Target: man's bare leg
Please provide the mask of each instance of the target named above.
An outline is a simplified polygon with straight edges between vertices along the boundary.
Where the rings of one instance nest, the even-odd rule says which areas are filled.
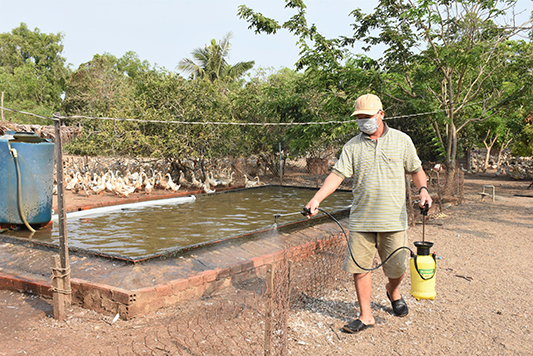
[[[387,283],[385,287],[391,298],[393,302],[394,301],[398,300],[402,297],[399,291],[399,286],[401,283],[405,275],[405,273],[400,277],[395,279],[389,278],[388,277],[389,282]]]
[[[359,304],[360,308],[360,314],[359,319],[366,325],[375,325],[375,320],[372,314],[370,303],[371,298],[372,280],[372,276],[370,272],[366,272],[368,273],[354,274],[354,282]]]

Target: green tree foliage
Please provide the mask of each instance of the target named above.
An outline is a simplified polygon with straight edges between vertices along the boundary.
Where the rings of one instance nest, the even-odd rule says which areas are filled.
[[[509,64],[508,70],[505,74],[509,82],[514,83],[520,83],[524,94],[510,104],[510,109],[506,114],[506,124],[511,130],[513,138],[513,147],[512,151],[517,153],[517,155],[527,156],[526,152],[533,152],[533,142],[531,139],[531,121],[533,118],[533,53],[533,30],[530,34],[530,41],[513,41],[508,43],[509,50],[515,53],[513,60]]]
[[[533,124],[529,123],[523,126],[523,128],[519,137],[517,141],[513,146],[512,151],[511,149],[511,154],[515,156],[533,156]]]
[[[239,62],[233,65],[229,64],[226,60],[231,47],[230,40],[233,34],[227,33],[218,44],[215,39],[212,39],[210,44],[202,48],[198,48],[192,51],[193,59],[185,58],[180,61],[177,68],[193,78],[207,79],[212,82],[219,80],[225,80],[231,82],[240,78],[249,70],[253,67],[255,61]]]
[[[341,47],[341,39],[328,39],[319,32],[315,25],[308,25],[306,17],[306,5],[301,1],[286,1],[286,7],[296,9],[296,14],[282,24],[275,20],[267,18],[244,5],[240,6],[238,12],[239,17],[248,21],[256,33],[274,34],[281,29],[285,29],[298,37],[297,43],[300,48],[300,57],[295,64],[297,70],[304,70],[304,76],[289,79],[293,83],[288,83],[287,87],[292,87],[291,94],[287,94],[287,100],[298,105],[297,111],[293,109],[290,116],[292,121],[305,123],[331,121],[349,121],[354,98],[369,83],[368,79],[374,75],[372,60],[364,56],[350,57],[347,49]],[[312,158],[323,158],[332,153],[331,148],[339,145],[339,141],[357,132],[355,124],[343,124],[333,123],[329,124],[292,126],[287,129],[287,138],[290,142],[291,150],[300,156],[308,156]],[[368,72],[364,73],[360,65],[368,65]]]
[[[65,98],[62,104],[62,111],[67,116],[80,116],[118,118],[131,118],[135,112],[135,95],[137,88],[136,82],[145,70],[149,70],[148,63],[140,61],[135,53],[129,51],[121,59],[109,54],[95,55],[91,61],[81,64],[76,71],[70,75],[65,91]],[[101,154],[123,154],[129,152],[134,144],[142,140],[135,123],[112,120],[100,120],[79,118],[67,120],[66,125],[82,125],[82,136],[72,142],[67,146],[70,153],[94,155]]]
[[[38,114],[48,116],[59,107],[69,71],[62,56],[63,46],[63,34],[48,34],[42,33],[37,28],[33,31],[29,30],[26,24],[22,24],[8,33],[0,33],[0,91],[4,91],[4,106],[19,110],[31,111]],[[24,117],[16,114],[9,114],[8,119],[19,122],[25,122]]]
[[[80,65],[78,69],[71,74],[65,93],[65,99],[63,103],[63,110],[68,115],[74,115],[83,114],[89,116],[100,116],[117,117],[116,115],[123,114],[126,109],[132,106],[131,103],[133,93],[131,78],[118,68],[118,61],[116,57],[109,54],[95,55],[91,61]]]
[[[257,13],[244,5],[240,5],[238,11],[238,16],[250,23],[249,29],[255,29],[255,33],[275,34],[279,29],[285,29],[292,33],[298,37],[297,43],[300,48],[300,57],[296,63],[296,69],[298,70],[310,67],[330,69],[339,66],[344,58],[347,50],[342,48],[342,43],[340,39],[328,39],[318,32],[317,28],[314,24],[308,25],[306,17],[306,6],[303,1],[297,0],[286,0],[286,8],[291,8],[297,11],[290,19],[281,24],[277,21],[266,17],[259,13]]]
[[[454,2],[437,0],[436,1],[381,1],[373,14],[367,15],[358,10],[351,13],[357,21],[354,25],[355,33],[353,38],[346,38],[346,43],[352,43],[356,40],[363,40],[370,45],[384,44],[388,47],[379,63],[387,73],[398,73],[394,81],[390,81],[384,91],[400,108],[419,107],[444,110],[445,116],[435,115],[431,123],[442,144],[446,149],[445,163],[450,167],[455,167],[459,135],[470,123],[483,121],[509,108],[509,104],[524,96],[526,90],[520,82],[506,82],[503,73],[507,73],[509,64],[516,60],[516,52],[510,50],[506,44],[511,37],[527,31],[527,24],[516,26],[500,25],[501,17],[516,1],[506,1],[501,4],[490,1],[465,0]]]
[[[151,72],[144,75],[142,88],[138,91],[142,94],[136,98],[137,114],[147,120],[174,121],[193,123],[198,124],[169,124],[165,125],[149,124],[143,124],[143,134],[159,140],[160,147],[152,155],[183,158],[194,157],[199,160],[233,153],[231,147],[227,143],[229,139],[226,132],[227,127],[208,124],[208,122],[227,122],[231,109],[231,104],[221,87],[205,81],[188,81],[171,73],[163,73]]]
[[[528,87],[516,76],[505,78],[509,70],[518,70],[518,62],[522,62],[521,72],[531,76],[524,65],[525,59],[509,46],[511,37],[528,32],[528,23],[513,26],[501,25],[502,16],[515,5],[515,1],[502,2],[467,0],[452,2],[441,0],[398,1],[382,0],[372,14],[364,14],[358,9],[351,13],[355,19],[353,36],[327,39],[320,35],[314,25],[308,25],[305,16],[305,6],[302,1],[286,0],[286,7],[297,9],[297,13],[290,19],[282,24],[244,6],[240,6],[238,15],[249,22],[256,33],[275,33],[281,29],[286,29],[296,35],[301,49],[298,67],[314,74],[323,91],[327,92],[341,89],[352,99],[363,92],[373,91],[382,97],[389,117],[397,115],[430,112],[434,114],[414,119],[390,120],[391,125],[409,133],[420,144],[432,137],[434,148],[444,152],[445,161],[449,166],[454,167],[458,149],[468,141],[461,142],[459,133],[464,133],[466,138],[472,132],[469,123],[480,122],[511,109],[511,105],[527,95]],[[383,57],[376,61],[359,61],[358,66],[367,70],[359,82],[352,81],[350,86],[342,87],[342,78],[347,69],[343,62],[346,58],[345,48],[361,40],[368,44],[367,49],[379,44],[387,46]],[[427,135],[429,129],[433,131],[432,135]]]
[[[96,155],[125,155],[164,158],[170,159],[176,168],[186,170],[185,160],[193,159],[202,168],[210,158],[237,154],[236,147],[240,135],[237,126],[227,126],[215,125],[207,122],[226,122],[231,119],[232,105],[227,93],[233,91],[233,87],[222,83],[199,80],[187,80],[176,74],[157,68],[151,68],[147,63],[139,61],[135,54],[128,53],[123,57],[118,59],[109,55],[95,56],[92,61],[84,64],[70,77],[64,109],[66,114],[125,119],[133,119],[129,121],[75,118],[66,121],[71,125],[78,124],[83,126],[82,136],[70,143],[68,149],[70,153]],[[239,84],[235,83],[235,89],[240,88]]]
[[[354,118],[350,116],[353,109],[353,102],[355,97],[364,90],[365,84],[368,84],[368,78],[372,70],[366,71],[360,68],[362,63],[367,63],[369,58],[362,56],[346,59],[344,67],[335,65],[331,70],[321,70],[316,66],[308,67],[298,84],[297,91],[304,100],[301,110],[301,114],[295,117],[294,121],[307,123],[316,122],[325,122],[332,121],[332,124],[316,124],[293,126],[289,128],[287,133],[289,137],[293,151],[302,156],[306,155],[312,158],[325,158],[333,153],[332,149],[337,148],[358,132],[357,125],[353,122]]]
[[[230,94],[233,106],[233,116],[236,121],[261,124],[270,123],[275,125],[261,126],[242,126],[238,129],[243,133],[238,138],[237,145],[242,155],[258,155],[272,172],[279,172],[278,154],[281,143],[285,159],[288,155],[290,139],[287,135],[287,127],[274,124],[293,122],[301,113],[306,104],[304,98],[298,94],[296,88],[302,76],[289,69],[282,69],[280,72],[267,75],[261,75],[251,78],[249,82],[237,92]]]

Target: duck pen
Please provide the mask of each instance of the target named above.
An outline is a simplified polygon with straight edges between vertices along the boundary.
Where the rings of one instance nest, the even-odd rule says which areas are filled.
[[[51,297],[62,288],[53,286],[47,279],[52,257],[65,248],[69,263],[71,297],[73,302],[86,308],[128,319],[154,312],[160,308],[208,295],[240,281],[254,279],[266,269],[266,265],[290,256],[296,260],[316,253],[326,244],[340,241],[340,231],[323,215],[310,219],[286,213],[298,212],[315,192],[314,188],[278,186],[262,186],[248,189],[239,188],[212,194],[179,197],[182,201],[167,199],[76,211],[68,213],[63,207],[65,238],[61,238],[60,208],[57,216],[52,219],[54,224],[30,236],[24,230],[5,232],[0,237],[3,247],[0,251],[0,281],[4,287],[30,293]],[[325,201],[323,205],[341,219],[349,214],[348,206],[351,200],[351,191],[340,191],[329,203]],[[97,241],[105,228],[110,234],[105,243],[98,245]],[[128,239],[134,245],[144,239],[145,247],[127,248]],[[136,220],[147,216],[147,230],[138,230],[144,223]],[[192,205],[204,203],[206,215]],[[185,230],[190,231],[193,239],[182,239]],[[180,216],[191,222],[189,226],[178,220]],[[86,226],[97,232],[91,235],[85,230]],[[147,212],[154,212],[158,218],[151,217]],[[55,274],[65,276],[62,269]],[[154,234],[146,237],[148,229]],[[237,206],[236,202],[243,202],[244,206]],[[275,218],[285,214],[291,217]],[[124,234],[122,242],[116,239]],[[181,242],[172,239],[180,236]],[[154,248],[154,240],[160,244]],[[67,229],[69,233],[68,243],[66,237]],[[215,217],[209,216],[215,210]]]

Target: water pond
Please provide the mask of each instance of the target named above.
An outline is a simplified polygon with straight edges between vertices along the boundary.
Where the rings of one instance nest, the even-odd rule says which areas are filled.
[[[142,204],[123,205],[119,207],[98,209],[67,214],[67,226],[69,247],[76,249],[85,249],[111,255],[118,255],[133,258],[163,253],[168,251],[222,239],[273,226],[275,222],[281,224],[304,218],[301,214],[283,215],[301,211],[303,207],[315,193],[316,189],[279,186],[262,187],[209,195],[202,195],[186,199],[154,201]],[[347,191],[337,191],[325,200],[320,206],[327,211],[332,212],[347,208],[351,204],[352,194]],[[58,224],[55,220],[52,228],[38,230],[31,238],[41,241],[55,244],[59,243]],[[28,237],[29,232],[25,230],[7,232],[9,236]],[[275,220],[276,213],[282,216]]]

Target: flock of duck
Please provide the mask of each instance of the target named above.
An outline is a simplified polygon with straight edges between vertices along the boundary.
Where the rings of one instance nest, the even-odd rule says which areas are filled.
[[[496,176],[506,174],[515,180],[533,179],[533,157],[515,157],[510,155],[509,152],[502,152],[501,157],[489,154],[488,161],[486,161],[486,153],[479,151],[473,151],[471,157],[471,165],[469,170],[460,167],[464,172],[469,173],[485,172],[486,170],[485,165],[488,164],[487,168],[496,169]]]
[[[117,159],[94,157],[68,157],[64,157],[64,173],[63,184],[66,190],[85,195],[98,194],[107,191],[126,198],[133,193],[140,193],[151,194],[156,189],[161,189],[172,192],[176,192],[181,189],[188,189],[200,190],[208,194],[215,193],[217,186],[228,187],[235,184],[235,172],[228,168],[217,169],[203,174],[204,179],[197,178],[194,170],[189,170],[185,174],[181,169],[178,177],[173,177],[171,173],[173,171],[170,164],[164,160],[148,161],[141,161],[127,158]],[[243,173],[245,187],[250,188],[262,184],[257,176],[252,181]],[[54,176],[54,194],[57,194],[57,180]]]

